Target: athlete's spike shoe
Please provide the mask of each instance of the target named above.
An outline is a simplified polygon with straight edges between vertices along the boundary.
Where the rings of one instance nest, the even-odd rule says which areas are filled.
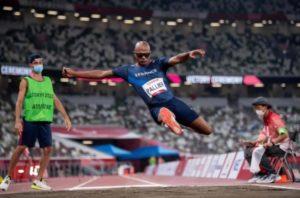
[[[9,176],[6,176],[3,180],[0,185],[0,190],[5,191],[7,191],[9,186],[11,182],[11,180]]]
[[[177,135],[182,135],[183,131],[179,123],[176,121],[175,116],[170,110],[164,107],[160,109],[159,116],[163,124],[164,123],[170,130]]]
[[[31,186],[32,189],[39,190],[49,190],[53,189],[51,187],[47,185],[46,181],[44,180],[40,181],[42,180],[34,180]]]

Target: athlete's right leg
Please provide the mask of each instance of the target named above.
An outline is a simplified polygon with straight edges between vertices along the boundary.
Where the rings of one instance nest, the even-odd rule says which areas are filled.
[[[26,146],[22,145],[18,145],[16,149],[14,151],[11,159],[9,163],[8,173],[6,177],[4,179],[0,184],[0,190],[5,191],[7,191],[11,182],[11,181],[15,167],[18,162],[21,155],[24,151],[26,148]]]
[[[12,177],[14,169],[21,155],[27,147],[30,148],[34,146],[36,139],[35,128],[34,124],[31,123],[24,120],[23,121],[23,131],[19,139],[18,145],[13,154],[11,160],[9,164],[9,167],[8,176]]]
[[[24,151],[26,148],[26,146],[24,145],[18,145],[14,152],[13,153],[12,157],[9,163],[8,171],[8,175],[11,179],[12,178],[14,169],[19,160],[19,159],[21,155]]]

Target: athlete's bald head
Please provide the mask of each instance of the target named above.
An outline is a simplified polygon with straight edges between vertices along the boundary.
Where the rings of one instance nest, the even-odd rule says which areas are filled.
[[[148,53],[152,52],[150,50],[150,46],[148,42],[144,41],[140,41],[135,44],[134,52],[137,53]]]
[[[150,58],[149,58],[151,53],[150,46],[148,42],[144,41],[140,41],[136,43],[134,50],[134,56],[135,60],[139,66],[147,66],[150,62]]]

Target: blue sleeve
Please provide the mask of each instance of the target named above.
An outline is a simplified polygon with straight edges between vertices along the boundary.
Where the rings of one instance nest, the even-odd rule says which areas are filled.
[[[112,70],[114,75],[123,79],[127,81],[128,77],[128,66],[126,65],[122,66],[120,66],[115,68]]]
[[[169,63],[169,58],[163,57],[162,57],[158,59],[158,64],[160,69],[165,72],[169,69],[171,65],[169,65],[168,61]]]

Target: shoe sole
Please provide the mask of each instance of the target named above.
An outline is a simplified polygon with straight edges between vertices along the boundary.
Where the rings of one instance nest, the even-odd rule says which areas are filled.
[[[50,190],[52,189],[45,189],[37,186],[33,184],[32,183],[31,188],[35,190],[40,190],[45,191]]]
[[[258,184],[264,184],[275,183],[275,181],[270,181],[272,182],[255,182]]]
[[[159,115],[161,119],[162,122],[167,125],[167,126],[174,134],[178,135],[182,135],[183,133],[183,131],[181,127],[177,122],[174,115],[171,111],[164,107],[160,109]]]

